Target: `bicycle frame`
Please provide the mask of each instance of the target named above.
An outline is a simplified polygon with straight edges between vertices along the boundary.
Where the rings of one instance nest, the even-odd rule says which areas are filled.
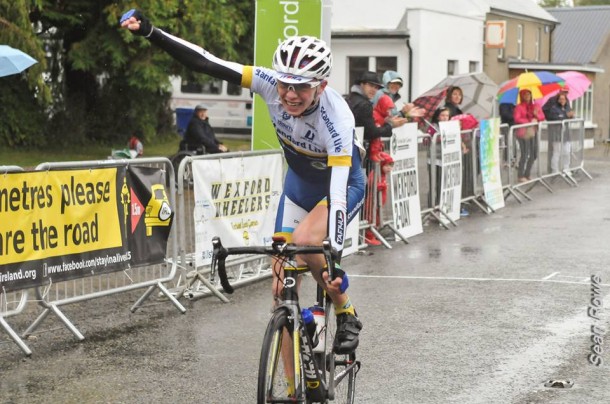
[[[217,268],[222,286],[227,293],[232,293],[233,289],[228,281],[225,268],[225,260],[228,255],[241,254],[263,254],[275,257],[284,270],[283,285],[283,300],[274,308],[274,313],[287,311],[289,321],[288,330],[292,336],[292,365],[294,365],[294,383],[297,402],[303,402],[307,399],[322,402],[335,399],[335,386],[339,383],[352,371],[358,372],[361,362],[348,360],[338,363],[346,368],[335,376],[335,354],[327,355],[327,352],[332,352],[332,340],[330,347],[325,346],[324,352],[314,352],[312,343],[303,322],[297,288],[298,274],[306,272],[295,265],[285,265],[286,262],[294,262],[295,256],[303,254],[323,254],[329,271],[329,276],[332,280],[337,254],[328,239],[324,240],[322,246],[297,246],[293,244],[287,244],[283,238],[274,238],[271,246],[260,246],[223,248],[219,238],[215,237],[213,241],[213,253],[211,273],[211,279],[213,283]],[[329,315],[334,312],[334,306],[322,288],[318,284],[315,304],[325,307],[326,324],[329,325]],[[327,337],[328,327],[324,327],[319,336],[323,339],[325,345],[329,342]],[[299,389],[301,380],[301,363],[305,382],[305,389]],[[327,370],[329,377],[324,377]]]
[[[292,330],[294,375],[295,381],[300,379],[300,364],[302,359],[302,366],[304,373],[307,391],[311,398],[320,401],[325,398],[327,389],[326,382],[321,376],[322,374],[315,359],[312,342],[305,328],[301,314],[301,310],[298,299],[297,284],[297,279],[298,275],[301,271],[295,267],[285,266],[284,269],[283,289],[284,299],[273,311],[288,310],[292,319],[296,319],[296,321],[292,321]]]

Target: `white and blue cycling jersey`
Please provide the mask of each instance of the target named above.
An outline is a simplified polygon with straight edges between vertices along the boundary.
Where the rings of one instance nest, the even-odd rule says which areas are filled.
[[[249,66],[219,59],[198,46],[154,28],[149,39],[189,68],[242,86],[260,95],[266,102],[272,122],[289,167],[276,219],[276,233],[284,235],[289,241],[292,232],[301,219],[318,204],[328,204],[329,213],[328,232],[332,245],[341,252],[347,223],[355,216],[362,205],[364,194],[365,180],[361,167],[360,147],[357,143],[354,133],[354,117],[343,97],[333,89],[326,86],[317,103],[298,117],[291,116],[283,108],[277,90],[277,72],[263,67]]]

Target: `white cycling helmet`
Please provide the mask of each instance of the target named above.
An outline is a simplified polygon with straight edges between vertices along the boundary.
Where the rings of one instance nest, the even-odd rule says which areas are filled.
[[[315,79],[322,80],[329,76],[332,65],[332,57],[331,52],[328,46],[324,41],[314,37],[308,36],[295,36],[287,39],[280,44],[274,53],[272,65],[273,69],[280,73],[284,74],[278,78],[282,81],[296,83],[303,82],[308,82]]]

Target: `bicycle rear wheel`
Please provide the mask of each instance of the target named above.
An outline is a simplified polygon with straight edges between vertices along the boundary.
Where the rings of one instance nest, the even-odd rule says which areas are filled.
[[[268,324],[263,341],[259,366],[257,400],[258,404],[282,402],[303,402],[304,396],[304,375],[301,361],[297,361],[299,367],[295,373],[294,369],[294,346],[292,334],[292,321],[289,317],[289,312],[285,309],[281,309],[274,312]]]
[[[330,390],[331,382],[334,387],[334,398],[333,403],[346,404],[353,404],[355,397],[356,376],[359,369],[359,365],[356,360],[356,353],[344,354],[334,354],[333,349],[337,327],[334,306],[331,302],[326,305],[326,339],[325,352],[327,382]]]

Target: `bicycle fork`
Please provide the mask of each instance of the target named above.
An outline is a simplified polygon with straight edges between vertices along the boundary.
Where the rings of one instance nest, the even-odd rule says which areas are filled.
[[[300,353],[303,363],[303,368],[308,398],[313,401],[324,401],[326,398],[326,387],[321,375],[322,373],[317,364],[314,355],[310,339],[304,327],[299,327],[300,337],[302,341],[300,349]],[[295,355],[295,360],[298,356],[300,355]]]
[[[298,385],[297,381],[301,380],[300,370],[303,369],[303,373],[307,397],[313,401],[324,401],[326,398],[326,386],[321,376],[322,372],[315,360],[312,343],[304,325],[300,310],[296,288],[296,277],[297,271],[286,266],[284,269],[284,289],[285,297],[284,304],[288,309],[294,319],[293,324],[293,350],[295,377],[295,385]]]

